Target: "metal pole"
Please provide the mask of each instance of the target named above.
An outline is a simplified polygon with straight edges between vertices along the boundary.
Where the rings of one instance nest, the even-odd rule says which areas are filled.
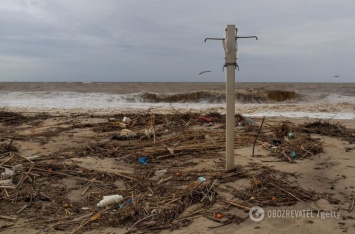
[[[236,39],[237,35],[235,25],[227,25],[226,31],[226,35],[224,43],[225,43],[225,51],[226,81],[227,79],[226,86],[226,146],[226,172],[234,168],[234,137],[235,115],[235,80],[236,58]]]

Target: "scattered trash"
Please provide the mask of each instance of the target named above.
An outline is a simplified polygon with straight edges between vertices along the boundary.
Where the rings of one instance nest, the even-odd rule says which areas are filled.
[[[107,196],[103,196],[103,198],[98,204],[97,202],[97,207],[101,207],[100,208],[108,206],[119,202],[123,197],[120,195],[111,195]]]
[[[198,180],[199,182],[203,182],[207,180],[205,177],[199,177]]]
[[[246,117],[245,119],[248,124],[251,125],[257,125],[255,121],[250,118]]]
[[[138,135],[136,134],[130,130],[128,129],[123,129],[120,134],[120,135],[125,136],[129,136],[129,137]]]
[[[110,122],[111,125],[120,127],[121,128],[126,128],[127,126],[125,123],[121,122]]]
[[[162,176],[167,173],[167,169],[162,169],[164,170],[159,170],[155,172],[155,175],[160,176]]]
[[[224,216],[220,213],[217,213],[216,216],[217,219],[222,219],[223,217]]]
[[[274,195],[271,200],[273,201],[277,201],[277,199]]]
[[[203,126],[213,126],[213,122],[211,122],[203,124]]]
[[[212,121],[212,120],[208,118],[203,116],[199,116],[198,119],[207,123],[213,122]]]
[[[126,205],[132,203],[132,199],[128,198],[130,199],[128,199],[124,202],[120,204],[119,205],[120,209],[124,208]]]
[[[296,152],[295,151],[291,151],[291,157],[294,159],[296,159],[298,156]]]
[[[149,128],[144,130],[144,135],[149,138],[154,135],[155,132],[153,127],[149,127]]]
[[[128,117],[124,117],[122,121],[125,123],[130,124],[132,120]]]
[[[290,139],[294,139],[295,137],[294,133],[292,132],[288,132],[287,137]]]
[[[117,118],[109,118],[109,120],[108,118],[109,122],[116,122],[117,120]]]
[[[142,165],[148,164],[148,159],[145,155],[144,157],[142,157],[138,159],[139,163],[144,164]]]
[[[4,180],[5,180],[12,177],[14,175],[14,171],[8,168],[5,168],[5,172],[2,172],[1,175],[1,179]]]
[[[26,158],[29,160],[32,161],[39,159],[41,157],[38,155],[34,155]]]
[[[136,139],[138,138],[138,134],[135,133],[128,129],[123,129],[120,134],[114,134],[114,136],[110,139],[117,140],[121,140]]]
[[[276,154],[278,147],[277,146],[273,146],[272,148],[271,146],[271,152],[275,152]]]

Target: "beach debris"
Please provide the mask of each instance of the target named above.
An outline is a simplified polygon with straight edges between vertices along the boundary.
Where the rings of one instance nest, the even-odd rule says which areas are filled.
[[[298,154],[294,151],[291,151],[291,157],[294,159],[298,158]]]
[[[126,117],[123,117],[122,121],[127,124],[130,124],[132,120],[128,117],[124,116]]]
[[[128,129],[122,129],[120,133],[121,134],[114,134],[112,138],[110,139],[117,140],[123,140],[136,139],[138,138],[138,134],[137,134],[132,131]]]
[[[100,203],[97,203],[97,207],[103,208],[104,207],[117,203],[121,200],[122,200],[123,197],[120,195],[109,195],[107,196],[103,196],[103,199],[98,202]]]
[[[40,157],[40,155],[34,155],[26,158],[31,161],[38,160]]]
[[[199,182],[203,182],[207,180],[205,177],[199,177],[198,180]]]
[[[316,121],[304,123],[297,128],[299,132],[310,133],[314,133],[322,135],[334,137],[338,137],[347,141],[351,144],[355,143],[355,130],[351,129],[346,129],[346,127],[342,125],[341,124],[331,120],[316,120]]]
[[[255,121],[250,118],[246,117],[245,120],[249,125],[257,125]]]
[[[148,159],[145,155],[144,157],[140,157],[138,160],[138,162],[144,165],[148,164]]]
[[[167,169],[165,169],[161,170],[155,171],[155,175],[160,176],[162,176],[166,174],[167,173]]]
[[[216,216],[217,219],[222,219],[223,217],[224,216],[220,213],[217,213]]]
[[[150,139],[153,135],[154,137],[154,132],[155,134],[154,129],[153,127],[148,127],[150,128],[146,128],[144,131],[144,135]]]
[[[294,133],[292,132],[288,132],[287,135],[288,139],[294,139],[295,137]]]
[[[194,219],[202,216],[212,218],[219,226],[243,222],[248,216],[240,217],[233,214],[237,208],[248,212],[254,205],[269,206],[287,206],[301,202],[307,205],[323,197],[333,204],[339,202],[329,194],[324,194],[308,189],[304,189],[295,182],[296,173],[285,173],[260,164],[249,164],[229,173],[222,170],[224,161],[215,155],[224,150],[225,134],[222,128],[226,117],[217,113],[206,115],[215,121],[216,128],[201,128],[197,113],[155,114],[154,125],[159,133],[156,144],[146,140],[128,141],[106,141],[107,135],[115,132],[117,128],[107,122],[69,126],[66,131],[81,128],[110,132],[98,135],[95,141],[90,140],[71,148],[69,147],[53,155],[41,156],[40,160],[29,162],[27,158],[6,149],[0,156],[1,173],[6,167],[14,172],[10,179],[0,180],[0,204],[2,215],[10,217],[17,216],[22,219],[31,220],[27,225],[35,223],[39,228],[49,226],[56,231],[77,233],[104,227],[127,228],[129,233],[147,233],[178,229],[190,225]],[[298,160],[313,156],[322,149],[322,141],[289,123],[283,130],[280,124],[274,126],[267,122],[259,134],[256,142],[270,151],[271,155],[287,160],[295,161],[291,155],[292,151],[297,152]],[[258,133],[259,126],[249,125],[244,118],[235,140],[235,148],[251,147]],[[120,165],[113,165],[112,170],[98,171],[92,168],[86,169],[72,163],[71,158],[92,158],[113,160]],[[147,121],[152,119],[151,114],[131,114],[130,132],[135,133],[147,128]],[[98,213],[92,213],[104,198],[103,194],[116,194],[122,198],[112,197],[112,205],[102,204]],[[212,168],[194,169],[199,160],[213,160],[214,164]],[[45,136],[49,138],[56,135],[46,132],[30,137],[31,141],[37,141]],[[241,179],[251,182],[244,187],[231,186],[231,183]],[[85,202],[72,200],[72,194],[85,194]],[[286,136],[290,130],[297,136],[291,140]],[[122,167],[122,172],[115,171],[115,166]],[[17,165],[23,165],[22,171],[16,169]],[[120,114],[116,119],[121,119],[126,115]],[[138,157],[145,158],[141,164]],[[159,176],[162,170],[161,177],[154,176],[157,171]],[[22,136],[20,143],[27,139]],[[287,179],[292,176],[292,183]]]
[[[213,121],[211,119],[204,116],[198,116],[198,120],[199,120],[203,121],[207,123],[211,123]]]

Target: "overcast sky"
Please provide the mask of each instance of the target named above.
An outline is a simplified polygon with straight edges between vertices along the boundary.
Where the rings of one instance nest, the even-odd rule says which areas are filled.
[[[176,82],[180,81],[197,82],[225,82],[225,73],[221,70],[224,63],[224,52],[220,41],[203,42],[206,37],[224,37],[224,31],[227,24],[236,24],[239,36],[257,35],[259,39],[239,39],[238,63],[240,68],[235,81],[252,82],[355,82],[355,0],[349,0],[202,0],[0,0],[0,81],[48,81],[65,82],[69,81],[160,82]],[[204,70],[212,71],[200,76],[196,74]]]

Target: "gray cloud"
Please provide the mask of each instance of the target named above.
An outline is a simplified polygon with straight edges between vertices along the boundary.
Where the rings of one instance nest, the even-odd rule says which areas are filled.
[[[174,0],[132,0],[128,1],[104,0],[99,1],[89,0],[3,0],[0,6],[0,61],[1,81],[187,81],[225,81],[225,75],[222,71],[224,53],[220,42],[203,42],[205,37],[223,37],[226,24],[237,24],[239,35],[258,35],[259,41],[244,39],[239,40],[238,62],[241,70],[237,73],[237,80],[251,82],[266,81],[299,82],[312,81],[317,82],[354,82],[354,45],[355,33],[352,29],[355,22],[355,2],[344,0],[333,1],[329,0],[298,1],[284,0],[256,1]],[[213,71],[202,77],[196,76],[199,71],[207,69]],[[334,74],[342,75],[334,81]]]

